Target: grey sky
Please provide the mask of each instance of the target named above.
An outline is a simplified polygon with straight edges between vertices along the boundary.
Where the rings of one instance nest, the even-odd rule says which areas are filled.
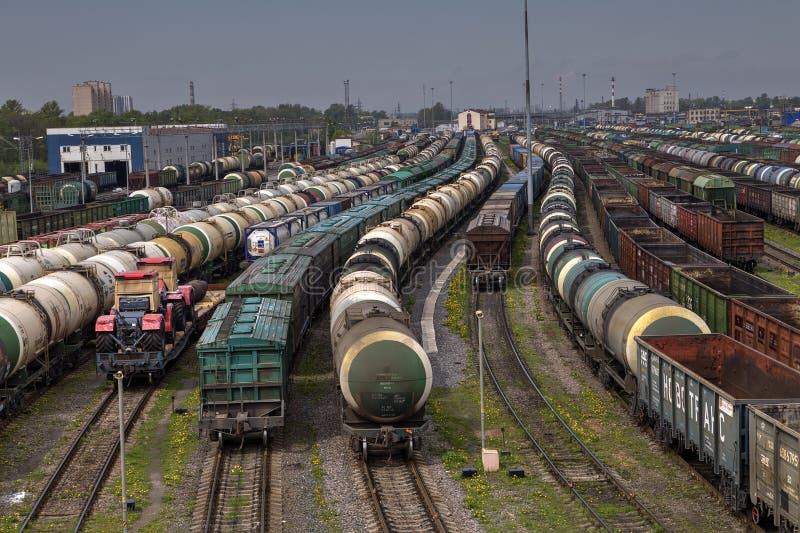
[[[48,99],[54,99],[71,112],[71,84],[92,79],[111,81],[114,94],[132,94],[137,110],[161,109],[188,102],[188,80],[195,80],[197,102],[229,109],[233,97],[240,108],[258,104],[300,103],[320,108],[344,99],[343,79],[351,79],[351,103],[360,98],[365,108],[390,110],[399,102],[404,113],[422,107],[422,84],[435,88],[436,100],[449,106],[449,80],[454,80],[455,106],[522,106],[524,74],[522,0],[405,0],[397,2],[358,0],[215,1],[195,0],[77,1],[3,0],[0,10],[4,46],[0,47],[0,100],[15,97],[34,110]],[[617,96],[641,96],[645,88],[671,84],[671,72],[676,72],[682,96],[723,94],[731,99],[766,92],[772,95],[800,95],[796,23],[800,18],[800,2],[793,0],[637,0],[564,0],[545,2],[529,0],[534,104],[540,103],[540,82],[545,82],[544,106],[558,105],[557,76],[564,76],[565,108],[583,95],[581,72],[587,72],[587,98],[590,102],[609,97],[609,77],[617,77]]]

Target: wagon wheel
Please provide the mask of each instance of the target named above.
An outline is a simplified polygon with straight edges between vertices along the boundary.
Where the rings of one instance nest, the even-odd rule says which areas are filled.
[[[761,519],[761,515],[759,506],[758,505],[754,505],[751,509],[751,518],[754,524],[758,525]]]

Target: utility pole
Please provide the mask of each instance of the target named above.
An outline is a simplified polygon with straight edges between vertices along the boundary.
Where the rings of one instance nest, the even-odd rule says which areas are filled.
[[[450,123],[452,127],[453,119],[453,81],[451,80],[449,81],[450,91]]]
[[[528,27],[528,1],[524,0],[524,30],[525,52],[525,63],[526,79],[525,90],[526,120],[526,132],[528,172],[528,188],[527,192],[528,208],[528,235],[534,235],[534,190],[532,168],[530,163],[531,155],[531,139],[530,88],[530,71]]]
[[[266,134],[265,130],[262,129],[262,152],[264,171],[266,175],[267,169],[266,145]]]
[[[85,180],[86,176],[85,157],[86,148],[85,143],[85,132],[81,130],[80,137],[81,165],[81,204],[85,204]]]
[[[185,161],[186,183],[188,185],[190,185],[189,161],[189,135],[185,133]]]
[[[673,126],[676,122],[676,113],[678,102],[678,95],[676,81],[676,74],[674,71],[672,74],[673,80],[673,84],[672,88],[673,88],[674,99],[672,109],[673,107]]]
[[[121,371],[117,371],[115,375],[118,386],[118,400],[119,422],[119,444],[120,458],[122,501],[122,524],[124,533],[128,533],[128,521],[127,514],[128,504],[126,480],[125,433],[125,426],[123,402],[123,380],[124,376]]]
[[[433,131],[434,133],[435,131],[435,127],[434,106],[434,87],[431,87],[431,127]]]
[[[586,73],[582,73],[583,83],[583,111],[585,112],[587,108],[586,91]]]
[[[563,114],[563,91],[562,78],[560,75],[558,79],[559,81],[559,113]]]
[[[423,113],[422,120],[422,124],[420,125],[420,129],[424,128],[426,124],[426,86],[424,83],[422,87],[423,99],[423,107],[422,111]]]
[[[543,127],[544,123],[544,82],[540,82],[540,92],[541,102],[540,106],[541,120],[541,124]]]
[[[145,183],[145,187],[148,188],[150,187],[149,177],[148,162],[148,144],[147,139],[148,133],[147,128],[143,126],[142,128],[142,132],[144,151],[144,161]],[[129,182],[127,186],[129,190]],[[127,189],[126,192],[131,193]]]
[[[348,117],[349,119],[349,86],[350,82],[349,79],[344,81],[345,95],[345,124],[349,124]]]

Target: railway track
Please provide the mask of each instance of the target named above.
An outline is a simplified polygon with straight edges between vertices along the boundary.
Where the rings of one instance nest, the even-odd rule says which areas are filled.
[[[532,376],[517,347],[507,318],[503,293],[476,293],[476,308],[484,311],[483,331],[496,332],[496,336],[484,343],[484,360],[489,376],[507,407],[556,478],[565,485],[598,526],[609,531],[641,532],[667,529],[635,495],[591,450],[576,434],[542,393]],[[514,404],[525,404],[517,410]]]
[[[410,460],[377,458],[362,461],[364,475],[371,495],[376,516],[380,528],[382,532],[406,531],[435,532],[444,533],[448,530],[438,512],[421,474],[416,457]]]
[[[794,251],[779,245],[773,241],[764,240],[764,255],[770,259],[778,263],[794,272],[800,273],[800,253]]]
[[[262,444],[245,444],[239,447],[220,445],[215,451],[212,465],[200,482],[200,505],[194,512],[191,529],[192,532],[268,531],[270,497],[270,450]]]
[[[59,529],[69,522],[75,531],[79,531],[87,518],[105,480],[110,472],[119,451],[119,420],[116,388],[106,394],[97,408],[80,430],[37,499],[22,525],[20,531],[37,526],[39,521],[57,521]],[[125,434],[128,435],[154,390],[154,385],[126,390],[123,396],[123,406],[125,417]]]

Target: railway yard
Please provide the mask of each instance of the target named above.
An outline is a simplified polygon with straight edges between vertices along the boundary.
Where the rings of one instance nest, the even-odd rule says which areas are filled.
[[[0,316],[0,531],[108,531],[121,529],[120,413],[124,427],[126,526],[133,531],[796,531],[800,519],[797,468],[800,401],[800,235],[800,197],[794,194],[800,163],[768,161],[723,151],[733,132],[700,138],[672,130],[537,128],[531,139],[469,131],[420,134],[391,139],[347,157],[265,165],[264,152],[167,168],[134,178],[130,196],[108,195],[103,176],[94,176],[86,192],[99,196],[84,207],[18,219],[20,241],[3,246],[0,275],[4,291]],[[75,188],[62,175],[46,187]]]

